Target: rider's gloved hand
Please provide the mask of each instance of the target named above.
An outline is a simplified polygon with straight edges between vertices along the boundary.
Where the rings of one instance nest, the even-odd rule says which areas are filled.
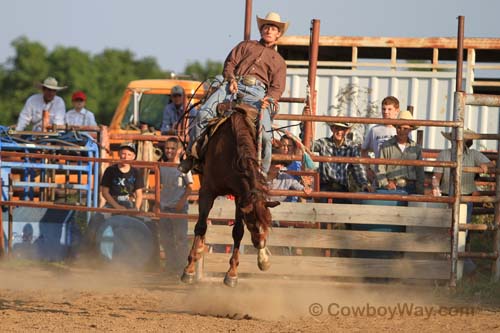
[[[272,97],[266,96],[261,100],[261,110],[263,110],[268,109],[271,104],[274,104],[274,99]]]
[[[229,90],[231,93],[232,94],[236,94],[238,91],[238,83],[236,79],[231,79],[229,82]]]

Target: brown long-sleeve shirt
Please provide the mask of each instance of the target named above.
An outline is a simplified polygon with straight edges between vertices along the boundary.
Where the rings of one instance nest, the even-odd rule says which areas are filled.
[[[253,75],[267,87],[267,96],[271,97],[277,102],[285,90],[286,80],[286,63],[282,56],[272,47],[266,47],[258,41],[243,41],[233,48],[225,60],[223,74],[224,78],[228,80],[232,79],[238,76]]]

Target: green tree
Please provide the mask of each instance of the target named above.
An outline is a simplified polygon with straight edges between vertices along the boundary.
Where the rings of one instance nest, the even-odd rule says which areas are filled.
[[[74,47],[67,48],[63,47],[57,47],[49,54],[48,59],[51,68],[50,73],[59,80],[60,84],[68,86],[68,89],[62,91],[58,94],[65,99],[67,109],[72,108],[71,99],[72,93],[77,90],[81,90],[85,92],[88,97],[86,106],[95,113],[97,118],[99,118],[99,111],[97,108],[98,101],[100,100],[100,91],[98,82],[96,69],[94,65],[93,57],[88,53],[82,51]]]
[[[222,74],[223,68],[223,63],[210,60],[206,60],[205,64],[202,64],[198,61],[188,63],[185,69],[185,73],[190,75],[194,79],[200,81],[204,81],[208,79],[213,79],[217,75]]]
[[[100,121],[105,124],[109,123],[121,96],[128,83],[133,80],[144,79],[164,78],[166,74],[162,72],[155,59],[151,58],[147,58],[140,60],[135,60],[132,52],[128,50],[118,50],[108,49],[96,56],[94,60],[96,70],[99,89],[101,90],[97,108],[99,109]]]
[[[0,124],[9,125],[14,124],[27,98],[31,95],[39,92],[38,84],[48,76],[54,76],[61,85],[67,85],[68,89],[62,91],[58,94],[65,99],[67,109],[71,108],[71,94],[77,90],[84,90],[88,97],[87,107],[95,113],[97,122],[103,124],[108,124],[127,84],[132,80],[143,79],[169,78],[170,72],[161,70],[155,58],[151,57],[136,59],[133,53],[129,50],[106,49],[102,52],[94,56],[75,47],[68,47],[58,46],[50,53],[41,43],[28,40],[28,38],[21,36],[10,43],[15,50],[15,55],[4,64],[0,64]],[[200,80],[213,77],[222,72],[222,64],[212,61],[208,61],[203,65],[197,62],[191,64],[185,69],[187,73]]]
[[[47,60],[47,50],[43,45],[37,42],[31,42],[25,37],[19,37],[10,44],[15,50],[15,56],[9,59],[5,68],[0,83],[1,92],[0,93],[0,123],[9,125],[15,123],[18,115],[24,104],[26,97],[36,92],[36,84],[49,73],[49,64]]]

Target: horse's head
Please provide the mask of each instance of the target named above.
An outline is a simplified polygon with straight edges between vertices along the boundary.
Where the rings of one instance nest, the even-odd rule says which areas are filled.
[[[277,201],[267,201],[263,198],[257,198],[244,207],[239,207],[243,213],[244,220],[250,233],[251,231],[252,242],[256,248],[261,248],[265,247],[265,241],[266,241],[269,229],[272,223],[272,217],[269,209],[277,206],[281,203]]]

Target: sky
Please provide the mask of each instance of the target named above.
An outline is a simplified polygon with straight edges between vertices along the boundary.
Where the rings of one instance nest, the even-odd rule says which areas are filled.
[[[8,64],[8,59],[15,54],[10,42],[21,36],[25,36],[31,41],[41,42],[50,52],[56,46],[75,47],[92,54],[97,54],[108,48],[132,51],[137,58],[155,57],[162,69],[181,74],[187,64],[196,61],[204,62],[209,59],[222,62],[233,46],[243,39],[245,7],[245,0],[145,0],[138,1],[126,0],[3,0],[0,15],[0,64]],[[432,37],[457,37],[457,16],[465,15],[465,37],[500,37],[500,26],[498,17],[500,10],[500,0],[252,0],[252,39],[259,39],[255,16],[263,17],[270,11],[278,12],[284,21],[291,22],[286,35],[309,35],[312,19],[320,19],[320,34],[331,36]]]

